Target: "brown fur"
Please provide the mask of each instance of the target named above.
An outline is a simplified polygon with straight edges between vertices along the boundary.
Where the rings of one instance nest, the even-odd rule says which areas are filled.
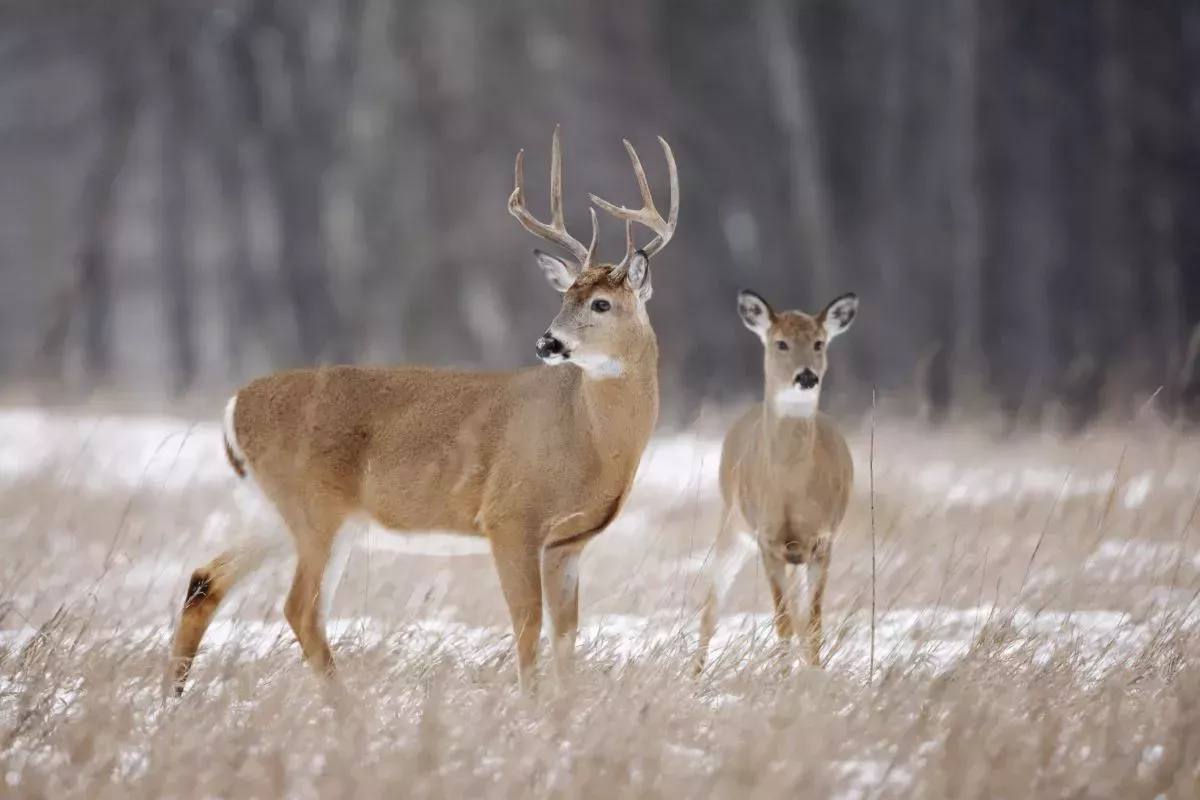
[[[572,342],[572,357],[581,363],[609,355],[620,362],[617,374],[594,374],[571,364],[503,372],[476,372],[426,367],[334,367],[277,373],[254,381],[237,393],[233,440],[226,445],[231,462],[238,469],[237,448],[245,455],[245,467],[282,516],[296,544],[298,566],[284,610],[308,660],[323,674],[334,668],[318,611],[322,581],[336,535],[348,518],[364,516],[396,532],[447,531],[489,539],[517,641],[518,669],[523,688],[532,684],[542,623],[543,594],[553,622],[558,660],[568,667],[578,621],[578,590],[573,576],[581,548],[611,522],[623,505],[658,416],[657,342],[644,307],[649,277],[644,253],[630,253],[620,266],[573,266],[544,255],[559,278],[558,269],[573,277],[550,331]],[[203,633],[222,596],[262,559],[231,550],[203,569],[210,587],[204,604],[186,605],[174,649],[174,689],[180,692]],[[518,163],[514,213],[530,231],[539,225],[524,212]],[[599,296],[612,306],[600,315],[590,305]],[[564,229],[553,232],[560,245],[569,241]]]
[[[189,581],[179,628],[176,633],[175,642],[175,650],[178,657],[178,665],[174,678],[177,685],[181,688],[186,681],[191,664],[213,616],[224,597],[225,589],[218,583],[214,584],[213,574],[207,567],[195,571]]]
[[[719,478],[723,509],[715,545],[715,568],[728,568],[739,533],[753,532],[772,594],[776,631],[782,642],[799,632],[787,566],[805,567],[810,591],[806,636],[810,663],[820,667],[823,593],[826,587],[833,537],[845,517],[853,478],[853,463],[847,443],[831,419],[814,408],[810,417],[783,414],[775,399],[806,369],[823,379],[827,366],[826,346],[831,337],[826,314],[847,298],[841,298],[816,317],[793,311],[775,316],[763,302],[766,319],[760,319],[758,332],[764,338],[765,401],[746,410],[729,431],[723,444]],[[715,585],[707,594],[702,616],[697,671],[703,668],[719,611],[720,591]],[[846,321],[836,328],[835,335],[850,324]],[[789,345],[785,352],[777,348],[779,341]],[[718,575],[717,580],[732,581],[732,576]],[[746,322],[753,329],[755,311]]]

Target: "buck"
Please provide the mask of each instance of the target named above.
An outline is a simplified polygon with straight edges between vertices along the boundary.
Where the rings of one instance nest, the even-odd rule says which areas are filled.
[[[746,559],[757,545],[772,595],[775,629],[782,645],[798,632],[798,604],[804,583],[808,589],[807,654],[811,664],[819,668],[822,633],[822,601],[827,582],[832,540],[844,517],[853,480],[853,462],[845,440],[831,419],[818,410],[821,382],[827,370],[827,347],[830,341],[847,330],[857,313],[857,297],[851,293],[837,298],[815,317],[796,310],[775,314],[768,303],[753,292],[743,291],[738,296],[738,310],[744,325],[761,338],[764,348],[764,400],[741,415],[724,438],[719,473],[723,509],[715,542],[711,584],[702,610],[696,672],[702,672],[722,601]]]
[[[522,151],[517,154],[508,210],[527,231],[567,251],[568,260],[535,250],[535,259],[551,285],[564,295],[560,311],[535,346],[544,365],[509,372],[484,372],[424,367],[331,367],[270,374],[246,385],[226,405],[224,432],[226,455],[237,475],[254,483],[278,513],[291,535],[298,563],[283,611],[308,661],[320,674],[332,677],[335,664],[323,629],[326,608],[346,560],[338,533],[352,521],[369,521],[396,533],[439,532],[487,538],[514,630],[520,688],[532,690],[546,600],[557,667],[570,672],[580,609],[576,567],[583,547],[613,521],[624,503],[658,415],[657,342],[645,308],[651,294],[650,260],[670,242],[677,224],[679,196],[677,169],[669,144],[659,137],[669,170],[670,206],[665,220],[657,209],[635,149],[625,142],[644,205],[632,210],[589,195],[594,205],[626,223],[626,254],[617,265],[597,262],[597,215],[591,208],[592,237],[588,247],[568,234],[563,218],[560,133],[556,127],[551,147],[551,222],[537,221],[526,208]],[[272,549],[254,541],[229,549],[192,574],[174,640],[167,686],[181,693],[206,628],[228,592],[265,562]],[[650,229],[655,236],[641,250],[635,246],[634,223]]]

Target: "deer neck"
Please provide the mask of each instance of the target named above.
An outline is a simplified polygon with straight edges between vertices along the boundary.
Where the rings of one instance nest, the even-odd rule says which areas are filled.
[[[583,374],[580,383],[577,406],[580,416],[586,421],[596,453],[608,462],[627,466],[631,460],[634,470],[658,420],[658,351],[654,333],[650,331],[637,350],[623,358],[619,369],[607,374]]]
[[[799,406],[795,403],[781,402],[778,395],[768,390],[764,400],[762,434],[762,450],[768,461],[792,465],[793,469],[810,462],[816,439],[817,425],[817,404],[815,398],[810,407]]]

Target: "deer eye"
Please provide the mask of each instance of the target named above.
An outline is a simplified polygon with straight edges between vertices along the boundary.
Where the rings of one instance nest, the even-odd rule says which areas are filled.
[[[777,349],[781,351],[786,351],[790,348],[787,342],[782,340],[778,340],[776,344]]]
[[[592,302],[591,306],[592,310],[599,313],[603,313],[609,311],[611,308],[611,304],[609,301],[602,299],[597,299]]]
[[[824,348],[825,342],[818,340],[813,343],[813,348],[815,352],[821,352]]]

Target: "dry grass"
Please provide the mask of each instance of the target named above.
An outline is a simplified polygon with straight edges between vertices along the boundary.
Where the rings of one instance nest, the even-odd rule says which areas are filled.
[[[167,476],[176,444],[162,448],[136,481],[104,480],[106,441],[84,436],[31,473],[12,468],[0,444],[0,553],[0,797],[616,796],[1011,797],[1200,797],[1200,629],[1193,606],[1200,580],[1193,518],[1200,493],[1200,456],[1194,445],[1157,433],[1118,431],[1068,443],[1035,438],[999,444],[969,433],[936,436],[882,424],[875,435],[878,608],[876,673],[868,683],[870,552],[866,435],[855,441],[862,490],[838,544],[827,619],[829,668],[819,673],[776,653],[765,614],[769,601],[760,570],[748,563],[726,609],[710,668],[698,681],[690,677],[689,662],[715,510],[707,441],[678,439],[659,450],[621,522],[589,550],[582,567],[585,627],[578,676],[568,688],[547,677],[536,700],[518,696],[502,600],[488,556],[448,558],[369,549],[357,552],[335,606],[334,648],[353,706],[339,713],[326,704],[278,613],[287,569],[269,575],[240,600],[200,657],[191,690],[179,703],[162,703],[160,685],[166,645],[189,572],[247,524],[228,495],[232,480],[198,470],[194,480]]]

